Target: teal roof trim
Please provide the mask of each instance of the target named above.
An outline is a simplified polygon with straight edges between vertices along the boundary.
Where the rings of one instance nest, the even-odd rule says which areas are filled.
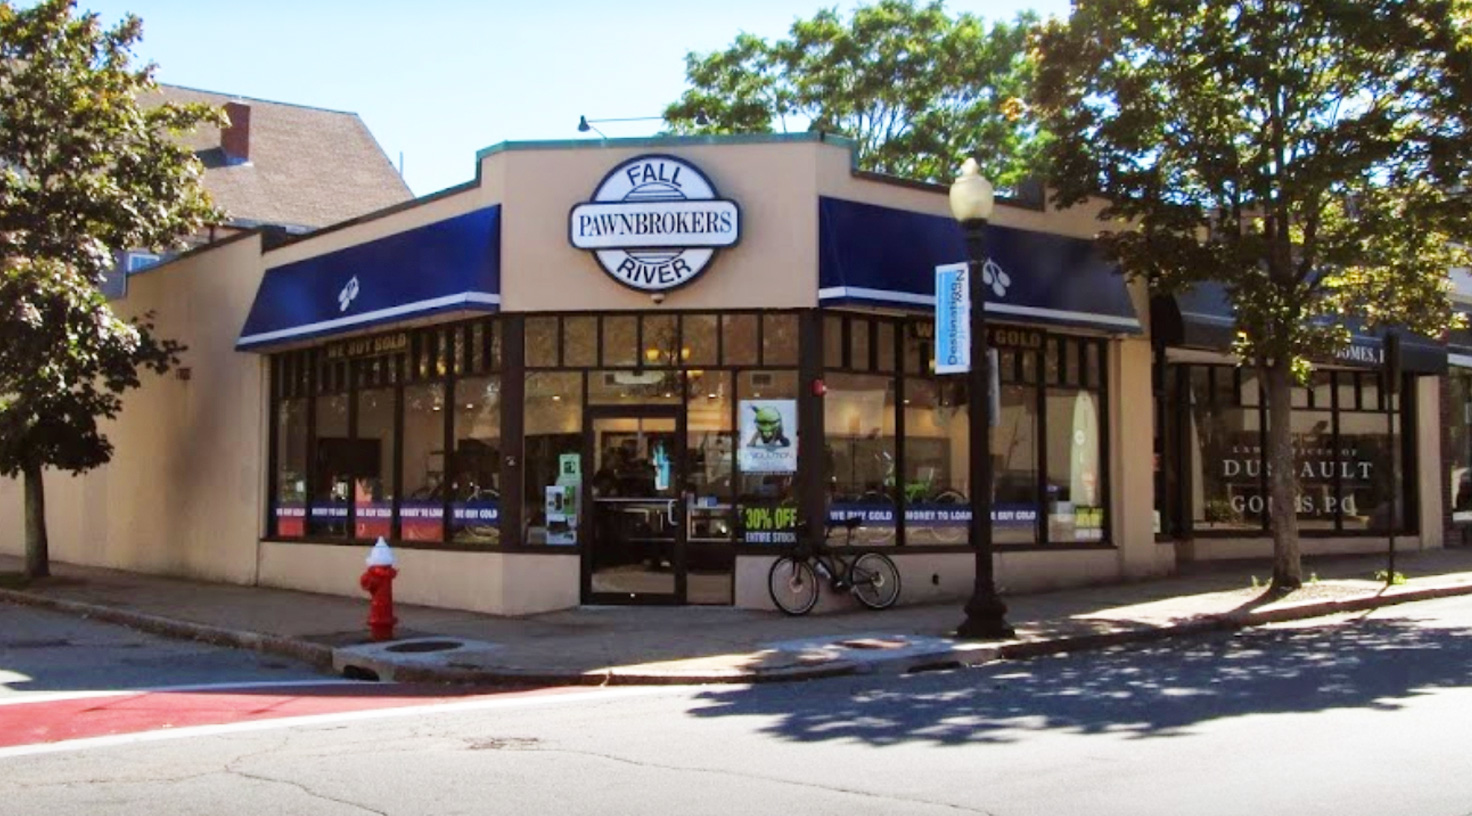
[[[852,140],[835,134],[819,132],[803,132],[779,134],[727,134],[663,136],[603,139],[589,138],[535,141],[506,141],[477,151],[477,162],[493,154],[518,150],[546,150],[602,148],[663,148],[714,145],[718,146],[781,143],[828,143],[848,148],[856,162],[856,143]]]

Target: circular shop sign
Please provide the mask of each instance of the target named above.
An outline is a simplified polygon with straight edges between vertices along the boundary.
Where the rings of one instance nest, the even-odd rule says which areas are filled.
[[[602,268],[619,283],[642,292],[660,292],[675,289],[696,279],[709,264],[716,250],[737,244],[740,231],[740,212],[734,201],[720,199],[709,179],[696,166],[668,155],[644,155],[617,165],[598,185],[590,202],[576,205],[570,213],[569,234],[572,246],[593,252]]]

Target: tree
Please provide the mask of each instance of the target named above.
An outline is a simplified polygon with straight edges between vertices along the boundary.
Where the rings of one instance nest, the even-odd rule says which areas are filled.
[[[922,4],[909,0],[883,0],[856,8],[847,23],[831,8],[792,23],[789,37],[772,42],[744,32],[725,51],[686,56],[688,89],[663,115],[674,132],[692,134],[784,132],[791,126],[837,133],[856,141],[860,168],[908,178],[950,183],[962,158],[975,153],[983,171],[1005,188],[1028,176],[1043,138],[1028,121],[1016,116],[1031,73],[1025,37],[1038,19],[1031,13],[1020,14],[1013,23],[987,24],[969,13],[951,17],[939,0]]]
[[[97,288],[120,252],[132,248],[164,248],[218,217],[201,186],[202,167],[178,137],[201,122],[224,124],[223,112],[204,106],[140,105],[139,95],[155,89],[154,65],[133,66],[130,48],[141,37],[141,22],[133,15],[105,30],[94,13],[77,15],[72,0],[45,0],[27,10],[0,1],[0,474],[25,478],[26,574],[38,577],[49,573],[42,472],[47,466],[80,473],[108,462],[113,450],[98,421],[119,414],[122,393],[139,385],[139,367],[162,373],[175,361],[180,345],[156,337],[148,319],[125,321],[115,316]]]
[[[1455,321],[1449,298],[1449,269],[1468,263],[1463,244],[1472,234],[1472,204],[1465,193],[1472,162],[1472,28],[1465,0],[1078,0],[1070,20],[1049,22],[1035,42],[1039,63],[1033,103],[1040,125],[1056,135],[1046,151],[1056,202],[1067,207],[1101,195],[1110,202],[1100,217],[1118,224],[1101,233],[1101,243],[1130,276],[1146,279],[1157,292],[1172,293],[1206,280],[1223,283],[1235,310],[1240,364],[1257,368],[1267,388],[1273,587],[1281,592],[1301,586],[1290,396],[1293,380],[1306,377],[1312,362],[1349,342],[1351,326],[1392,327],[1438,337]]]

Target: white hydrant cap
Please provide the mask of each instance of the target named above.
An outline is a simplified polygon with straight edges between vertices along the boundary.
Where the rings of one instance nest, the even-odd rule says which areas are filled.
[[[367,566],[395,566],[395,559],[391,549],[384,538],[380,536],[371,550],[366,560]]]

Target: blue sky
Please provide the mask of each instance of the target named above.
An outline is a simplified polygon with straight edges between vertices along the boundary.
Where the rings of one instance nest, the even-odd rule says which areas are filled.
[[[827,6],[850,9],[853,0],[737,0],[730,2],[651,0],[522,0],[421,0],[415,4],[370,0],[259,0],[231,4],[185,0],[83,0],[78,4],[112,23],[131,11],[145,21],[139,55],[160,65],[160,81],[238,95],[358,112],[394,162],[403,154],[404,176],[416,195],[423,195],[473,178],[475,151],[501,141],[588,138],[575,129],[580,114],[592,119],[656,116],[684,90],[684,54],[722,49],[742,30],[770,38],[784,35],[793,20]],[[972,12],[990,20],[1011,18],[1019,9],[1032,8],[1045,15],[1067,15],[1068,0],[949,0],[948,10]],[[599,125],[609,137],[647,135],[658,129],[659,121]]]

